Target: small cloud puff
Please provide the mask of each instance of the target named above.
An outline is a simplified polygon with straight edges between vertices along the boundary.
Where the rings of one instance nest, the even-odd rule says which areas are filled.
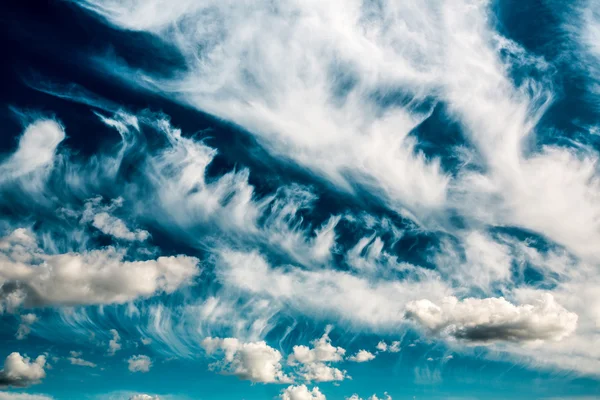
[[[109,345],[108,354],[112,356],[113,355],[119,350],[121,349],[120,336],[117,330],[111,328],[110,332],[113,338],[109,341]]]
[[[385,342],[384,341],[380,341],[377,345],[376,347],[378,351],[383,352],[397,353],[401,350],[400,345],[400,341],[394,341],[390,344],[389,345]]]
[[[280,396],[280,400],[326,400],[325,395],[321,393],[319,389],[315,387],[311,390],[308,389],[306,385],[299,385],[297,386],[290,386],[283,391]]]
[[[279,351],[270,347],[264,341],[244,343],[235,338],[205,338],[201,344],[208,355],[212,355],[219,351],[223,355],[222,360],[212,364],[212,368],[220,370],[222,373],[235,375],[241,379],[264,383],[291,383],[292,379],[283,372],[281,362],[282,356]]]
[[[348,358],[349,361],[360,363],[367,362],[373,360],[376,356],[370,352],[366,350],[361,350],[357,352],[357,354]]]
[[[87,367],[94,368],[98,365],[89,361],[87,361],[82,358],[81,357],[82,353],[81,352],[71,351],[70,353],[70,357],[68,357],[68,359],[72,365],[82,366]]]
[[[150,235],[147,231],[138,229],[133,231],[126,225],[124,221],[119,218],[112,215],[113,211],[121,206],[123,202],[123,198],[118,198],[112,201],[109,206],[102,206],[102,197],[96,197],[87,201],[81,218],[81,223],[91,223],[91,225],[106,235],[111,236],[117,239],[129,241],[144,241],[148,239]]]
[[[293,353],[288,356],[288,364],[292,366],[300,364],[302,365],[300,369],[299,374],[305,381],[309,382],[314,381],[318,382],[339,381],[343,380],[348,377],[345,371],[327,365],[327,363],[343,362],[346,350],[341,347],[333,346],[329,337],[329,333],[332,327],[328,326],[322,337],[311,342],[312,348],[302,345],[297,345],[293,347]]]
[[[386,391],[384,394],[384,397],[379,397],[375,394],[371,395],[367,400],[392,400],[392,398]],[[351,396],[346,398],[346,400],[364,400],[356,394],[354,394]]]
[[[129,358],[128,363],[128,367],[129,371],[134,372],[144,372],[142,373],[149,372],[152,365],[152,361],[149,356],[143,355],[136,355]]]
[[[21,321],[15,336],[18,340],[22,340],[28,336],[31,331],[31,325],[36,322],[39,318],[34,314],[30,313],[19,316]]]

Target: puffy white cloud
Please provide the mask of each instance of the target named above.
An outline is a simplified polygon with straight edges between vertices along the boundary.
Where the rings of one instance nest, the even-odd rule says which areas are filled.
[[[44,368],[46,365],[46,355],[40,355],[34,360],[23,356],[17,352],[13,352],[5,359],[3,368],[0,372],[0,387],[6,387],[10,386],[17,387],[25,387],[40,383],[41,381],[46,375]]]
[[[282,357],[281,353],[277,350],[270,347],[264,341],[244,343],[235,338],[205,338],[201,343],[208,355],[212,355],[219,351],[223,354],[222,360],[213,364],[213,368],[219,369],[221,372],[234,375],[241,379],[264,383],[289,383],[293,380],[283,372],[281,363]]]
[[[129,371],[134,372],[149,372],[152,365],[152,361],[149,356],[143,355],[135,355],[128,359],[128,367]]]
[[[322,337],[311,342],[313,348],[301,345],[294,345],[292,352],[288,358],[288,363],[293,364],[297,362],[304,364],[307,364],[317,362],[338,362],[343,360],[346,350],[340,347],[333,346],[329,337],[329,333],[332,327],[328,327]]]
[[[377,344],[376,348],[378,351],[385,352],[396,353],[400,351],[401,350],[400,345],[400,341],[393,341],[389,346],[386,342],[382,341],[381,341]]]
[[[307,364],[303,364],[299,370],[298,373],[305,381],[310,382],[314,381],[319,382],[341,381],[348,378],[349,378],[345,370],[341,370],[322,362],[312,362]]]
[[[73,365],[75,365],[87,367],[94,368],[97,366],[96,364],[81,358],[82,353],[81,352],[71,351],[70,353],[70,357],[68,357],[69,362]]]
[[[24,339],[31,331],[31,325],[39,319],[35,314],[30,313],[24,314],[19,317],[21,321],[15,336],[19,340]]]
[[[329,363],[341,362],[344,358],[346,350],[340,347],[333,346],[329,337],[331,326],[328,326],[322,337],[311,342],[312,348],[304,345],[295,345],[292,350],[292,354],[288,355],[288,364],[294,366],[301,363],[298,373],[303,379],[309,382],[314,381],[318,382],[337,381],[343,380],[347,377],[346,372],[326,364]]]
[[[547,294],[540,297],[535,303],[516,306],[502,298],[493,298],[481,299],[469,298],[462,300],[452,297],[445,298],[439,306],[428,300],[421,300],[410,302],[406,307],[407,316],[432,332],[445,334],[455,338],[473,342],[516,341],[550,340],[559,341],[571,335],[576,329],[578,317],[575,313],[570,312],[557,303],[552,295]]]
[[[290,386],[281,393],[279,397],[282,400],[326,400],[325,395],[321,393],[318,387],[314,387],[311,391],[306,385],[300,385],[296,386]]]
[[[147,231],[138,229],[133,231],[128,228],[124,221],[110,213],[121,206],[123,202],[122,198],[115,199],[109,206],[101,206],[102,199],[100,196],[87,201],[81,217],[81,223],[90,223],[104,234],[120,239],[130,241],[145,241],[150,235]]]
[[[79,253],[48,254],[38,247],[34,234],[24,229],[18,229],[0,239],[0,299],[7,310],[20,306],[71,305],[122,303],[141,297],[148,297],[161,292],[170,293],[187,284],[198,274],[198,259],[182,255],[178,256],[160,257],[156,260],[138,261],[123,261],[124,253],[111,247]]]
[[[119,350],[120,350],[122,346],[120,342],[120,336],[117,330],[116,329],[112,329],[109,331],[112,337],[110,341],[109,340],[108,350],[108,354],[112,356],[113,355]]]
[[[354,355],[348,358],[349,361],[351,361],[359,363],[367,362],[373,360],[376,356],[370,352],[366,350],[362,349],[363,350],[360,350]]]

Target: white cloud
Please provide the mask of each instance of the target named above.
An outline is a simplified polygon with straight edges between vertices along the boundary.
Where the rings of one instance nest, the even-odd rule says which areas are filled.
[[[5,359],[3,368],[0,372],[0,387],[25,387],[40,383],[42,379],[46,377],[46,373],[44,369],[46,365],[46,355],[40,355],[34,360],[22,355],[17,352],[13,352]]]
[[[364,350],[359,350],[355,355],[348,358],[349,361],[351,361],[359,363],[367,362],[373,360],[375,357],[375,355],[368,351],[363,349]]]
[[[0,282],[3,286],[0,298],[7,310],[20,306],[67,305],[123,303],[141,297],[148,297],[161,292],[170,293],[189,283],[191,278],[198,274],[198,259],[182,255],[178,256],[160,257],[156,260],[138,261],[123,261],[124,253],[111,247],[79,253],[48,254],[38,247],[34,234],[24,229],[17,229],[7,236],[0,239]]]
[[[329,337],[329,333],[332,327],[328,327],[326,331],[321,338],[311,341],[312,348],[301,345],[295,345],[293,348],[293,353],[288,356],[288,363],[293,364],[297,362],[304,364],[308,364],[316,362],[339,362],[343,360],[346,350],[340,347],[333,346]]]
[[[299,311],[320,317],[339,317],[353,324],[371,328],[390,329],[405,321],[402,311],[409,301],[430,296],[437,298],[452,292],[435,272],[426,270],[416,271],[419,280],[388,280],[380,279],[372,280],[346,272],[329,270],[308,270],[287,266],[272,268],[263,257],[255,252],[246,253],[223,250],[221,254],[221,261],[217,268],[218,280],[229,287],[241,290],[253,296],[259,295],[268,298],[281,301]]]
[[[152,360],[148,356],[144,355],[135,355],[128,359],[128,367],[129,371],[134,372],[149,372],[152,365]]]
[[[89,361],[87,361],[82,358],[81,357],[82,353],[81,352],[71,351],[70,353],[70,357],[68,357],[68,359],[72,365],[75,365],[87,367],[94,368],[98,365]]]
[[[392,400],[392,398],[388,393],[384,393],[384,397],[379,397],[375,394],[371,395],[367,400]],[[356,394],[351,395],[353,396],[347,397],[346,396],[346,400],[363,400],[361,397]]]
[[[30,313],[24,314],[19,317],[21,321],[15,336],[19,340],[23,340],[31,331],[31,325],[39,319],[35,314]]]
[[[123,202],[122,198],[115,199],[109,206],[101,206],[102,197],[97,197],[86,201],[81,220],[82,223],[90,223],[96,228],[105,234],[120,239],[130,241],[145,241],[150,235],[147,231],[138,229],[133,231],[128,228],[124,221],[110,214],[115,210],[121,206]]]
[[[129,400],[160,400],[159,396],[154,396],[146,394],[137,394],[130,397],[129,396]]]
[[[0,392],[0,400],[53,400],[54,398],[50,396],[38,394],[19,393],[15,392]]]
[[[454,297],[446,297],[439,306],[428,300],[420,300],[409,303],[406,308],[407,316],[415,320],[425,328],[433,332],[445,334],[458,339],[475,342],[514,341],[554,340],[559,341],[569,336],[575,331],[578,318],[576,314],[568,311],[556,302],[551,294],[546,294],[538,299],[533,305],[528,304],[516,306],[502,298],[492,298],[482,299],[468,298],[460,301]]]
[[[320,392],[319,388],[315,387],[312,390],[308,389],[306,385],[300,385],[296,386],[290,386],[283,391],[280,396],[279,396],[281,400],[326,400],[325,395]]]
[[[320,382],[341,381],[349,378],[345,370],[341,370],[321,362],[314,362],[302,365],[298,372],[298,373],[306,382]]]
[[[329,336],[332,327],[328,326],[321,338],[311,341],[312,348],[304,345],[297,345],[293,346],[292,353],[288,357],[288,364],[292,366],[301,364],[298,373],[305,381],[309,382],[314,381],[318,382],[339,381],[344,380],[347,376],[346,372],[331,366],[327,363],[332,363],[341,362],[344,358],[346,350],[340,347],[332,346]]]
[[[109,331],[112,336],[111,340],[109,341],[108,350],[108,354],[112,356],[113,355],[119,350],[120,350],[122,346],[120,342],[120,336],[117,330],[116,329],[112,329]]]
[[[241,379],[264,383],[289,383],[293,380],[283,372],[281,363],[282,357],[281,353],[277,350],[270,347],[264,341],[243,343],[234,338],[205,338],[202,342],[202,346],[208,355],[212,355],[218,352],[222,353],[222,360],[215,363],[212,366],[224,373],[235,375]]]
[[[396,353],[400,351],[401,349],[400,345],[400,341],[394,341],[389,344],[389,345],[385,342],[384,341],[380,341],[375,348],[379,351],[384,352]]]
[[[0,164],[0,183],[9,178],[19,178],[39,170],[43,171],[52,167],[55,161],[57,147],[65,138],[65,133],[63,127],[59,125],[56,121],[47,119],[39,119],[28,126],[25,130],[19,141],[18,148],[14,154]]]

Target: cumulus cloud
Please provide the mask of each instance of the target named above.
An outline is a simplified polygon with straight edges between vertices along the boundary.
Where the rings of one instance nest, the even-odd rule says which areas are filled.
[[[325,395],[320,392],[319,388],[315,387],[311,390],[305,385],[300,385],[296,386],[290,386],[283,391],[279,396],[280,400],[326,400]]]
[[[367,400],[392,400],[392,397],[386,392],[385,394],[384,392],[384,397],[379,397],[375,394],[371,395]],[[356,394],[351,395],[353,396],[347,397],[346,396],[346,400],[363,400],[361,397]]]
[[[197,267],[198,259],[182,255],[178,256],[160,257],[156,260],[138,261],[125,261],[123,252],[111,247],[79,253],[73,252],[58,254],[48,254],[38,246],[36,236],[30,231],[21,228],[0,239],[0,297],[5,309],[13,309],[18,306],[69,305],[122,303],[141,297],[148,297],[158,293],[171,293],[187,283],[200,272]]]
[[[98,365],[89,361],[87,361],[82,358],[81,359],[82,354],[81,352],[71,351],[70,353],[70,357],[68,357],[69,362],[73,365],[75,365],[87,367],[94,368]]]
[[[152,365],[152,361],[149,356],[143,355],[135,355],[128,359],[128,367],[129,371],[134,372],[149,372]]]
[[[312,348],[307,346],[299,345],[294,346],[292,352],[288,358],[288,363],[293,364],[297,363],[308,364],[318,362],[339,362],[343,360],[346,350],[340,347],[332,346],[329,334],[331,327],[328,327],[322,337],[311,342]]]
[[[346,371],[331,366],[322,362],[313,362],[311,363],[305,364],[299,369],[298,373],[306,382],[322,382],[341,381],[349,378]]]
[[[38,384],[46,377],[46,373],[44,369],[46,365],[46,355],[40,355],[34,360],[32,360],[26,356],[22,356],[19,352],[13,352],[5,359],[3,368],[0,372],[0,387],[26,387],[32,385]]]
[[[116,329],[112,329],[109,331],[112,337],[109,342],[108,347],[108,354],[112,356],[113,355],[119,350],[120,350],[122,346],[120,342],[120,336],[117,330]]]
[[[301,377],[308,382],[314,381],[318,382],[339,381],[344,380],[347,376],[346,372],[327,364],[332,363],[341,362],[344,358],[346,350],[340,347],[332,346],[329,334],[332,328],[329,325],[322,337],[311,342],[312,347],[301,345],[295,345],[292,350],[292,354],[288,355],[288,364],[293,365],[301,364],[298,373]]]
[[[406,307],[407,317],[412,319],[431,332],[444,334],[465,341],[481,343],[500,341],[511,341],[515,342],[541,340],[559,341],[571,335],[576,330],[578,316],[559,305],[549,293],[538,299],[535,303],[516,306],[502,298],[493,298],[481,299],[469,298],[462,300],[452,297],[445,298],[439,306],[428,300],[421,300],[410,302]]]
[[[375,355],[368,351],[363,349],[364,350],[359,350],[356,354],[348,358],[349,361],[360,363],[367,362],[372,360],[375,359]]]
[[[383,341],[381,341],[377,344],[376,348],[378,351],[385,352],[396,353],[400,351],[401,350],[400,345],[400,341],[394,341],[389,344]]]
[[[109,206],[101,206],[102,199],[100,196],[87,201],[81,217],[81,223],[91,223],[97,229],[103,233],[118,239],[130,241],[145,241],[151,235],[147,231],[139,229],[133,231],[128,228],[124,221],[110,213],[120,207],[123,202],[122,198],[114,199]]]
[[[37,315],[31,313],[20,315],[20,323],[17,331],[15,336],[19,340],[23,340],[31,331],[31,325],[35,323],[38,319]]]
[[[205,338],[202,342],[202,346],[208,355],[212,355],[218,352],[222,354],[222,359],[212,364],[213,368],[217,369],[223,373],[235,375],[241,379],[264,383],[289,383],[293,380],[283,372],[281,363],[282,357],[281,353],[277,350],[267,345],[264,341],[244,343],[235,338]]]

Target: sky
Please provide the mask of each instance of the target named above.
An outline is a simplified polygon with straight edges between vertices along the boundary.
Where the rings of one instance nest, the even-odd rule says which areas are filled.
[[[587,0],[5,0],[0,6],[0,297],[0,400],[444,400],[503,399],[590,400],[600,396],[600,1]]]

